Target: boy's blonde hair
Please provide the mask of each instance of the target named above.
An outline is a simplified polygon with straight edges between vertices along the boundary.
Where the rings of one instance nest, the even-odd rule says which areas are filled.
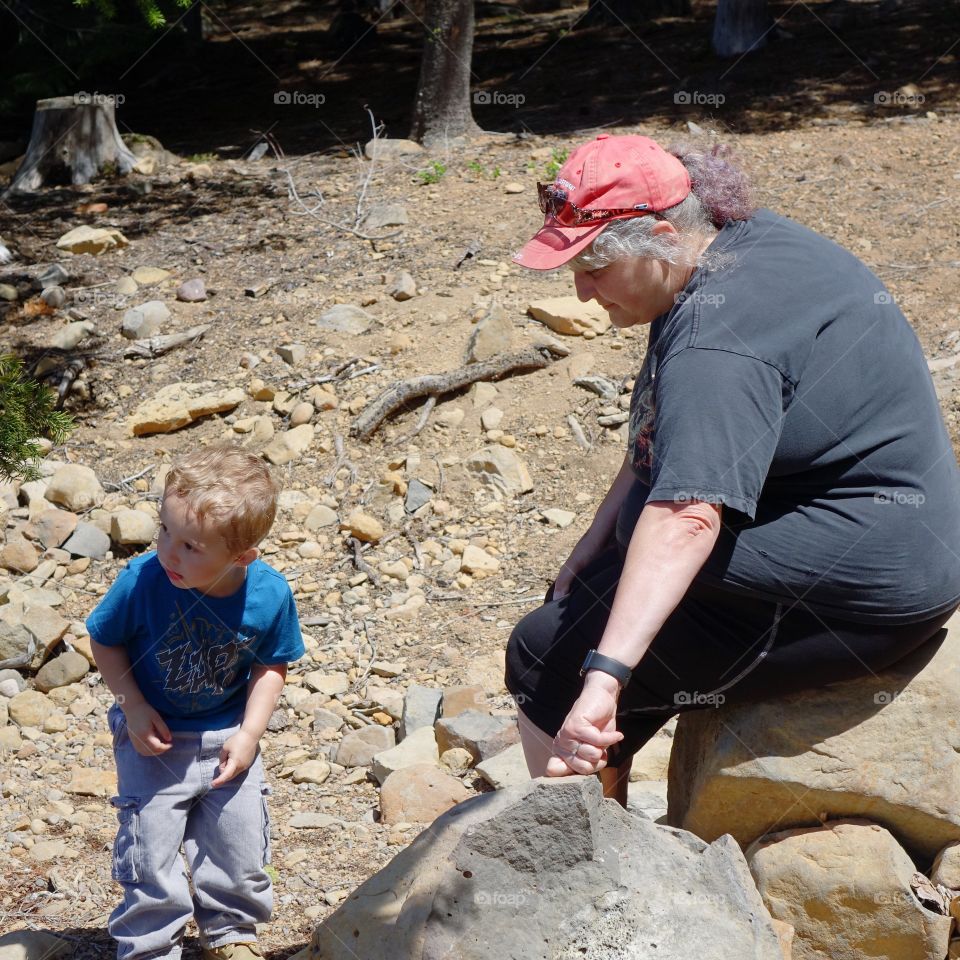
[[[242,552],[257,545],[268,533],[275,519],[279,486],[262,459],[236,447],[220,446],[192,452],[174,460],[165,478],[164,497],[175,495],[184,499],[188,508],[202,522],[211,522],[221,534],[231,552]]]

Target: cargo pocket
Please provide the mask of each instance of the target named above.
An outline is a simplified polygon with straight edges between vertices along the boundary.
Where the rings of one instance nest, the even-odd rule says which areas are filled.
[[[267,799],[271,795],[272,791],[271,787],[265,783],[261,785],[261,795],[260,799],[261,807],[261,833],[262,837],[261,842],[262,849],[261,862],[261,866],[264,867],[271,863],[270,822]]]
[[[116,796],[111,799],[111,804],[116,808],[119,826],[114,843],[111,876],[117,881],[123,883],[139,883],[140,875],[139,827],[140,798]]]

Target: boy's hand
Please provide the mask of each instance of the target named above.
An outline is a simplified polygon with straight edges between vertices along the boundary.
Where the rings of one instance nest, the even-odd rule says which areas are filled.
[[[256,756],[259,740],[250,733],[241,728],[224,743],[219,758],[219,774],[211,783],[211,787],[215,788],[225,784],[251,766]]]
[[[172,734],[160,714],[145,701],[139,704],[124,707],[128,733],[132,744],[137,752],[144,756],[158,756],[169,750],[172,745]]]

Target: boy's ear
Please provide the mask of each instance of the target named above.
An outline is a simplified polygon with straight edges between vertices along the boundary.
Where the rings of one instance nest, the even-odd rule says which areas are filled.
[[[237,557],[234,562],[237,565],[246,568],[255,560],[259,557],[260,552],[257,547],[251,547],[239,555]]]

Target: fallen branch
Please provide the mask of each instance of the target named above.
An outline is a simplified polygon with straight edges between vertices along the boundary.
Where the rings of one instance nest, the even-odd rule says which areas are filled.
[[[353,552],[352,561],[356,570],[359,572],[365,573],[375,587],[381,587],[381,579],[378,573],[363,559],[361,551],[362,547],[360,541],[356,538],[352,536],[348,538],[348,543],[351,547]]]
[[[179,333],[155,336],[148,339],[135,340],[125,349],[124,356],[136,356],[150,359],[154,358],[181,346],[199,339],[210,329],[211,324],[203,324]]]
[[[437,397],[460,390],[476,382],[497,380],[516,372],[543,369],[558,355],[551,344],[538,344],[525,350],[497,356],[483,362],[465,365],[443,374],[432,374],[401,381],[391,386],[377,398],[356,418],[350,432],[362,439],[369,439],[386,418],[409,401],[423,397]]]

